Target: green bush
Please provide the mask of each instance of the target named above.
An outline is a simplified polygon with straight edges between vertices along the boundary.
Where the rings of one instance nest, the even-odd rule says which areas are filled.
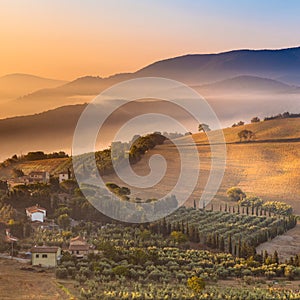
[[[68,272],[67,268],[64,267],[60,267],[56,269],[55,274],[57,278],[62,279],[66,279],[68,276]]]

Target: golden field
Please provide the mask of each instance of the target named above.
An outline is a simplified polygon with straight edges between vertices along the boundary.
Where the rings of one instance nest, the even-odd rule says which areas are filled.
[[[241,187],[247,194],[259,196],[265,200],[272,200],[285,201],[293,206],[295,213],[300,214],[300,119],[280,119],[241,126],[233,128],[227,128],[223,130],[226,141],[227,160],[225,174],[220,189],[212,202],[222,202],[226,200],[226,190],[233,186]],[[166,173],[163,179],[154,188],[138,189],[130,187],[133,193],[142,198],[160,197],[170,191],[176,182],[180,168],[180,158],[174,145],[170,144],[166,144],[156,147],[145,155],[142,160],[133,166],[133,170],[140,175],[145,175],[149,173],[148,159],[155,154],[162,154],[166,160],[168,165]],[[193,137],[197,146],[200,160],[200,166],[191,163],[190,168],[200,168],[200,176],[197,186],[189,199],[187,204],[191,205],[194,199],[199,199],[207,180],[211,165],[211,154],[207,139],[204,133],[196,133]],[[237,133],[244,129],[250,130],[254,132],[256,137],[254,141],[240,143]],[[110,181],[122,185],[122,183],[116,175],[105,176],[105,181]],[[183,142],[183,147],[187,146]]]

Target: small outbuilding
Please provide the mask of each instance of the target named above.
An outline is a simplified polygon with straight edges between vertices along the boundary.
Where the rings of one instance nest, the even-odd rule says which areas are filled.
[[[61,257],[61,249],[60,247],[52,246],[36,246],[31,249],[32,257],[32,264],[33,266],[52,267],[56,267]]]

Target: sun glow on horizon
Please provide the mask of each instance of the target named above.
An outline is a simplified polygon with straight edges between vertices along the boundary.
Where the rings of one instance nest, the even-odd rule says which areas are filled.
[[[0,34],[1,38],[0,61],[1,69],[0,76],[11,73],[25,73],[66,80],[70,80],[87,75],[106,77],[120,72],[133,72],[155,61],[171,57],[192,53],[209,53],[244,48],[274,48],[289,47],[300,43],[295,31],[300,25],[298,14],[300,4],[282,4],[279,0],[272,1],[272,8],[257,1],[244,1],[238,4],[232,0],[222,3],[214,1],[163,1],[145,1],[141,2],[129,0],[123,1],[89,1],[85,2],[75,1],[33,1],[12,0],[2,2],[0,9]],[[264,9],[271,9],[270,14]],[[281,18],[279,22],[279,11]]]

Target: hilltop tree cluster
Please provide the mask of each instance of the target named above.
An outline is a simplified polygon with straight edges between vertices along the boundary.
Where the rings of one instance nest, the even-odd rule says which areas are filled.
[[[256,196],[251,196],[247,197],[246,193],[241,190],[240,188],[236,187],[232,187],[227,190],[227,195],[229,199],[229,200],[237,202],[240,206],[250,208],[252,209],[252,214],[254,214],[254,210],[257,211],[257,216],[258,214],[258,209],[264,210],[266,212],[272,213],[278,215],[283,215],[287,216],[292,215],[293,211],[292,206],[284,202],[276,201],[269,201],[265,202],[260,198]]]

